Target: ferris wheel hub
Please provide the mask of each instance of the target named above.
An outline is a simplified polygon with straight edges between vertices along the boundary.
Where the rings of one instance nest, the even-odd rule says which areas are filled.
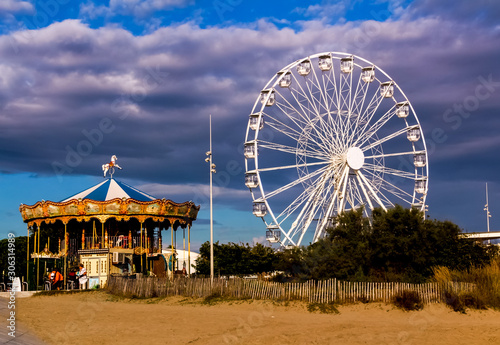
[[[346,159],[347,163],[350,168],[354,170],[358,170],[362,168],[364,164],[365,158],[363,151],[358,147],[351,147],[347,150]]]

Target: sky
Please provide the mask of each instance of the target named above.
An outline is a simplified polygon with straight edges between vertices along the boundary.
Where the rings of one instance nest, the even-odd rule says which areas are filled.
[[[265,226],[252,213],[252,199],[244,183],[244,159],[242,151],[249,114],[261,89],[276,72],[297,59],[323,51],[347,52],[365,58],[384,70],[396,81],[413,105],[425,134],[429,157],[428,215],[432,218],[453,221],[466,231],[486,231],[485,184],[488,183],[492,231],[500,229],[500,67],[500,2],[492,0],[460,1],[442,0],[400,1],[396,0],[358,1],[138,0],[81,1],[67,0],[1,0],[0,5],[0,216],[0,238],[5,238],[10,231],[22,236],[27,232],[19,211],[20,203],[31,205],[41,200],[59,201],[103,180],[101,166],[115,154],[122,169],[114,177],[158,197],[180,202],[191,200],[202,207],[192,229],[194,249],[209,238],[208,165],[204,161],[209,145],[209,113],[212,117],[213,137],[213,158],[218,170],[214,178],[214,240],[250,243],[264,240]]]

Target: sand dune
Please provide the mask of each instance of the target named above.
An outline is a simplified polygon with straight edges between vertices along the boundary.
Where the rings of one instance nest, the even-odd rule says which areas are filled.
[[[338,314],[309,313],[306,303],[279,304],[268,301],[244,301],[224,302],[213,305],[203,305],[200,300],[185,299],[181,297],[157,300],[130,300],[117,298],[106,293],[97,291],[70,295],[38,296],[17,300],[18,320],[49,344],[224,344],[429,344],[500,344],[500,311],[468,311],[466,315],[454,312],[443,305],[429,305],[419,312],[405,312],[383,304],[361,304],[340,306]]]

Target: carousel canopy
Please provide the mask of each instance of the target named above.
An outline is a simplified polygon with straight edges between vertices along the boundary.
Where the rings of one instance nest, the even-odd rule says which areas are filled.
[[[118,198],[132,199],[145,202],[158,199],[153,196],[141,191],[122,182],[116,180],[112,178],[108,178],[108,179],[98,184],[72,196],[65,199],[59,202],[66,202],[75,199],[88,199],[96,201],[106,201]]]
[[[24,221],[31,227],[35,223],[38,227],[43,223],[53,223],[58,220],[66,224],[73,219],[81,222],[96,218],[103,223],[110,218],[127,221],[133,217],[141,222],[149,218],[156,222],[167,222],[172,226],[179,224],[183,227],[189,225],[196,219],[200,206],[196,206],[192,201],[179,203],[164,199],[158,199],[133,187],[109,177],[104,181],[83,191],[58,202],[47,201],[43,200],[33,205],[27,205],[21,204],[20,211]]]

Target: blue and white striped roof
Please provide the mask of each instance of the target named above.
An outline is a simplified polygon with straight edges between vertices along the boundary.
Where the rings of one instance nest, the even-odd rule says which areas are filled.
[[[106,201],[117,198],[130,198],[139,201],[147,201],[156,200],[157,198],[141,191],[122,182],[117,181],[113,178],[109,178],[104,181],[92,187],[74,195],[61,201],[64,202],[74,199],[88,199],[98,201]]]

